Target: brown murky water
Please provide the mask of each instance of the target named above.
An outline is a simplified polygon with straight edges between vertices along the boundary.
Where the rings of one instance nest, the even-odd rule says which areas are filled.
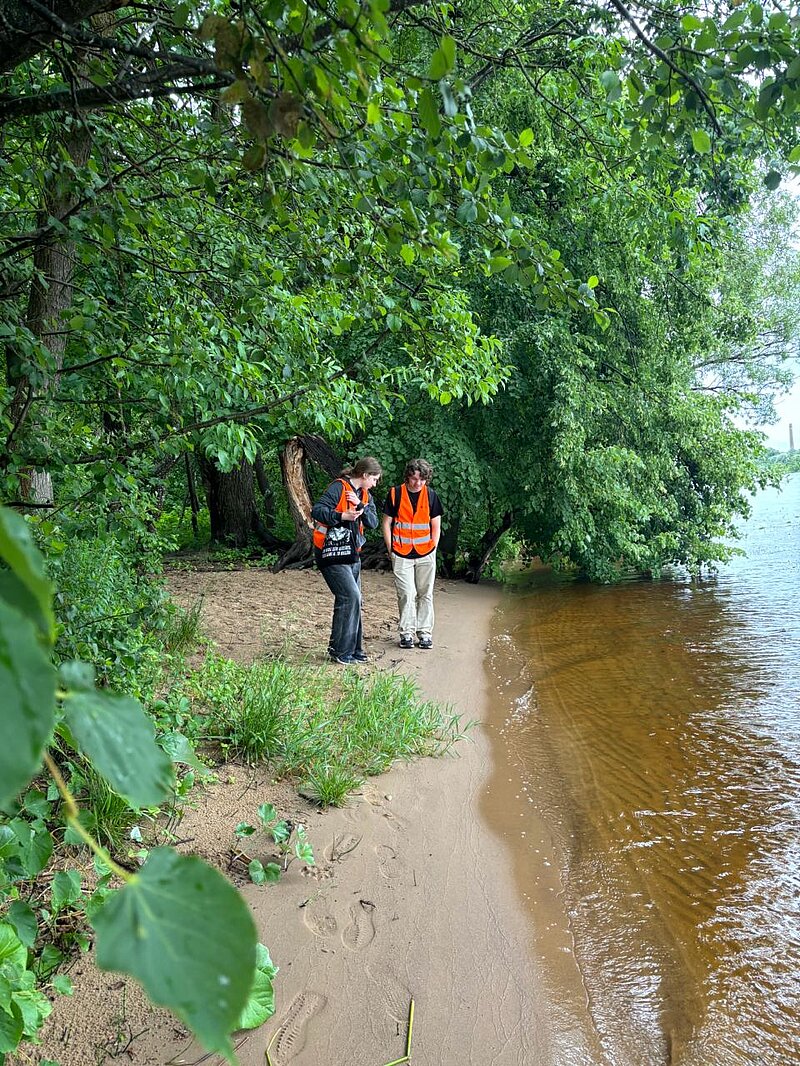
[[[785,1066],[800,1062],[800,474],[776,491],[761,493],[741,541],[748,554],[711,578],[593,587],[538,574],[505,596],[489,652],[495,694],[492,723],[498,767],[484,802],[487,815],[509,844],[518,882],[532,913],[532,942],[553,978],[553,1062],[561,1066]]]

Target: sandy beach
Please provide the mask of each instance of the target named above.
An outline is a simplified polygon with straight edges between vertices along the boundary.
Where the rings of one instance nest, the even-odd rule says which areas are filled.
[[[369,781],[345,808],[322,812],[262,770],[231,764],[220,768],[217,782],[196,793],[176,833],[182,848],[218,864],[239,886],[252,909],[260,935],[278,966],[276,1015],[260,1029],[236,1036],[242,1066],[262,1066],[268,1046],[272,1063],[317,1066],[392,1063],[405,1055],[410,1002],[414,1001],[412,1062],[540,1065],[552,1061],[548,1003],[534,962],[529,899],[523,907],[505,844],[486,822],[480,808],[493,765],[485,722],[488,700],[484,656],[498,594],[494,588],[437,581],[435,648],[400,652],[395,637],[396,600],[390,574],[364,574],[365,634],[374,669],[394,670],[415,677],[424,695],[447,704],[475,726],[450,756],[405,764]],[[275,652],[322,662],[332,600],[318,572],[279,573],[241,572],[173,573],[169,583],[176,600],[188,607],[203,595],[203,630],[223,654],[245,661]],[[89,1066],[121,1060],[140,1066],[222,1061],[204,1054],[176,1018],[150,1006],[132,981],[96,970],[87,956],[74,966],[75,996],[60,999],[46,1027],[43,1046],[20,1063],[54,1059],[64,1066]],[[254,886],[236,868],[234,825],[253,819],[257,805],[273,802],[281,814],[305,825],[316,856],[317,868],[292,866],[276,886]]]

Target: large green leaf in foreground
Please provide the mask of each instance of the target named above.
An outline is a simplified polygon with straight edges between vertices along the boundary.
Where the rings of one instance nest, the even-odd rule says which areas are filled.
[[[17,795],[41,765],[43,751],[53,729],[55,713],[55,672],[38,641],[33,623],[0,599],[0,805],[4,805]]]
[[[33,542],[27,523],[18,515],[6,508],[0,508],[0,556],[7,564],[15,579],[6,586],[6,597],[16,600],[15,605],[35,621],[49,642],[53,640],[55,625],[52,607],[52,585],[46,574],[43,557]],[[17,582],[23,591],[11,591]],[[30,607],[26,602],[25,589],[29,595]],[[5,575],[6,582],[10,575]]]
[[[93,690],[71,691],[64,700],[65,717],[74,740],[116,791],[136,806],[156,806],[169,795],[172,779],[172,763],[156,742],[153,724],[136,699]]]
[[[97,933],[97,961],[101,968],[127,973],[138,979],[153,1002],[168,1007],[183,1019],[207,1049],[222,1052],[232,1061],[233,1049],[229,1036],[243,1010],[254,982],[256,955],[256,930],[246,903],[222,874],[193,857],[182,856],[168,848],[153,849],[142,871],[104,904],[93,923]]]

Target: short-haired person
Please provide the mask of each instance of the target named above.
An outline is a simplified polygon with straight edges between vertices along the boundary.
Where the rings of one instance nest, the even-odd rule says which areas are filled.
[[[415,636],[419,648],[430,649],[433,645],[432,633],[434,624],[433,594],[436,571],[436,551],[440,538],[443,509],[437,494],[429,485],[434,471],[426,459],[410,459],[405,466],[403,484],[390,487],[383,507],[384,513],[382,526],[385,544],[391,560],[398,599],[400,648],[413,648]]]
[[[359,553],[365,541],[363,527],[376,528],[378,524],[377,510],[370,490],[374,488],[382,474],[381,466],[375,458],[367,456],[358,460],[352,468],[346,468],[338,479],[331,483],[310,511],[315,523],[313,536],[315,560],[319,566],[326,533],[329,527],[341,526],[350,523],[354,529],[356,545]],[[362,564],[359,557],[353,563],[334,563],[319,567],[323,577],[334,596],[334,607],[328,653],[332,661],[344,665],[369,662],[363,644],[362,605],[360,573]]]

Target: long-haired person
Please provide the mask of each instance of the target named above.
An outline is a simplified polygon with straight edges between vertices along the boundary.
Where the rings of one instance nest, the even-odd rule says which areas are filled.
[[[315,559],[327,584],[334,596],[333,618],[328,650],[331,660],[342,665],[368,662],[363,643],[360,551],[365,541],[363,527],[376,528],[378,524],[377,510],[371,493],[382,475],[382,468],[375,458],[368,456],[360,459],[351,467],[345,469],[337,480],[331,483],[313,507],[311,513],[315,523],[314,534]],[[349,531],[352,538],[352,558],[348,557],[348,537],[343,538],[342,556],[348,561],[339,562],[326,559],[326,535],[335,530]]]

